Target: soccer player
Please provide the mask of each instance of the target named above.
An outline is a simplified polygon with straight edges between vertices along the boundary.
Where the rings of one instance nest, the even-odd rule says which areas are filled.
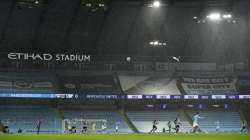
[[[87,124],[86,119],[83,123],[83,128],[82,133],[86,134],[87,132]]]
[[[171,125],[171,121],[168,121],[167,126],[168,124],[168,132],[171,133],[172,126]]]
[[[120,123],[118,122],[116,122],[115,129],[116,133],[120,132],[119,131],[119,127]]]
[[[175,126],[174,131],[175,129],[176,133],[179,133],[181,123],[179,117],[179,113],[174,121]]]
[[[159,120],[154,120],[153,122],[152,131],[151,129],[150,133],[155,133],[156,129],[157,131],[157,126],[159,122],[157,121]]]
[[[216,121],[215,124],[216,128],[216,132],[219,132],[220,126],[220,121]]]
[[[42,120],[40,118],[37,123],[37,127],[36,125],[37,129],[37,134],[41,133],[40,132],[41,124],[42,124]]]
[[[17,132],[19,133],[17,134],[21,134],[22,133],[22,129],[20,127]]]
[[[204,117],[200,117],[200,113],[198,111],[193,117],[193,129],[192,133],[196,133],[197,131],[200,132],[201,132],[201,130],[199,124],[199,120],[203,118]]]
[[[92,129],[93,133],[96,133],[96,122],[93,122],[92,125]]]
[[[103,121],[101,126],[102,132],[103,133],[107,132],[106,131],[107,125],[105,121]]]
[[[242,133],[247,133],[248,129],[247,131],[247,126],[245,125],[247,125],[245,121],[244,121],[242,125],[241,132]]]

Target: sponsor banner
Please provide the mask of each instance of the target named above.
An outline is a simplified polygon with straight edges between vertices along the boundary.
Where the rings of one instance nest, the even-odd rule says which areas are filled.
[[[163,99],[161,100],[166,99],[171,99],[171,96],[169,95],[156,95],[156,99]]]
[[[198,98],[205,100],[211,99],[210,98],[210,96],[208,95],[202,95]]]
[[[156,99],[156,96],[152,95],[143,95],[143,99]]]
[[[0,80],[0,89],[23,89],[30,90],[28,89],[33,90],[47,90],[51,89],[52,91],[53,87],[54,87],[52,82],[46,81],[42,82],[44,81],[38,82],[17,80],[10,81],[9,79],[9,81],[5,80],[6,81]]]
[[[27,94],[22,94],[10,93],[6,93],[2,94],[1,92],[0,97],[1,98],[50,98],[48,99],[53,98],[72,98],[75,96],[72,94],[50,94],[44,93],[40,94],[42,93]]]
[[[19,94],[37,94],[35,93],[40,94],[55,94],[55,92],[51,90],[38,90],[40,91],[36,90],[29,90],[15,89],[0,89],[0,94],[4,94],[6,93],[10,94],[8,93]]]
[[[41,94],[38,93],[34,94],[22,94],[8,93],[3,93],[5,94],[0,94],[0,97],[3,98],[3,97],[8,98],[56,98],[55,94],[43,94],[45,93]]]
[[[239,99],[250,99],[250,95],[239,95]]]
[[[239,96],[237,95],[229,95],[228,94],[227,99],[232,100],[239,99]]]
[[[227,96],[225,95],[212,95],[211,98],[214,99],[226,99]]]
[[[197,95],[184,95],[184,99],[199,99],[199,96]]]
[[[178,99],[183,99],[183,96],[179,95],[173,95],[172,94],[171,99],[180,100]]]
[[[141,95],[127,95],[127,99],[143,99],[143,96]]]
[[[89,99],[119,99],[119,96],[117,95],[86,95],[86,98]]]

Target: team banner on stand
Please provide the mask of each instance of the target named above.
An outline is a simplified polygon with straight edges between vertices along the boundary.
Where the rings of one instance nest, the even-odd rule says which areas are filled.
[[[94,94],[98,94],[102,95],[102,94],[106,95],[113,94],[120,94],[121,90],[120,90],[118,81],[115,76],[109,75],[96,76],[94,75],[83,75],[79,76],[59,76],[58,78],[60,90],[61,88],[63,92],[71,92],[83,94],[91,92]]]
[[[236,85],[237,80],[232,78],[182,78],[181,81],[181,87],[185,93],[185,94],[196,95],[233,95],[238,94],[237,90],[236,89]]]

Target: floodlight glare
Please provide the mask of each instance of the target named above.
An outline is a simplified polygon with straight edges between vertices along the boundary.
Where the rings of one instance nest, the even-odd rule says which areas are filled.
[[[159,7],[161,5],[159,1],[154,1],[153,3],[153,7]]]
[[[155,40],[154,45],[158,45],[159,43],[160,42],[156,41]]]
[[[208,15],[207,18],[209,18],[211,20],[221,20],[221,14],[219,13],[212,13]]]
[[[230,14],[225,14],[224,13],[223,18],[227,19],[232,18],[232,15]]]

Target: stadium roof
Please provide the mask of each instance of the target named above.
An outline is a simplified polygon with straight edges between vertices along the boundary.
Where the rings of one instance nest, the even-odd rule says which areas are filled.
[[[245,0],[162,0],[161,3],[169,3],[169,5],[155,9],[149,8],[143,4],[153,2],[148,0],[118,0],[99,1],[95,1],[105,5],[87,4],[91,1],[85,0],[77,0],[73,1],[63,0],[38,0],[38,4],[36,0],[16,0],[16,2],[7,0],[0,0],[0,52],[9,52],[13,51],[18,52],[72,52],[85,53],[95,55],[130,55],[157,56],[190,56],[215,57],[219,60],[226,60],[232,62],[236,60],[246,60],[249,55],[248,44],[249,29],[248,24],[248,14],[250,2]],[[235,19],[231,21],[226,21],[219,24],[213,24],[203,19],[209,11],[213,12],[213,7],[218,10],[232,14]],[[159,42],[157,47],[150,45],[152,41]],[[198,20],[192,18],[197,16]],[[167,45],[159,45],[164,43]]]

